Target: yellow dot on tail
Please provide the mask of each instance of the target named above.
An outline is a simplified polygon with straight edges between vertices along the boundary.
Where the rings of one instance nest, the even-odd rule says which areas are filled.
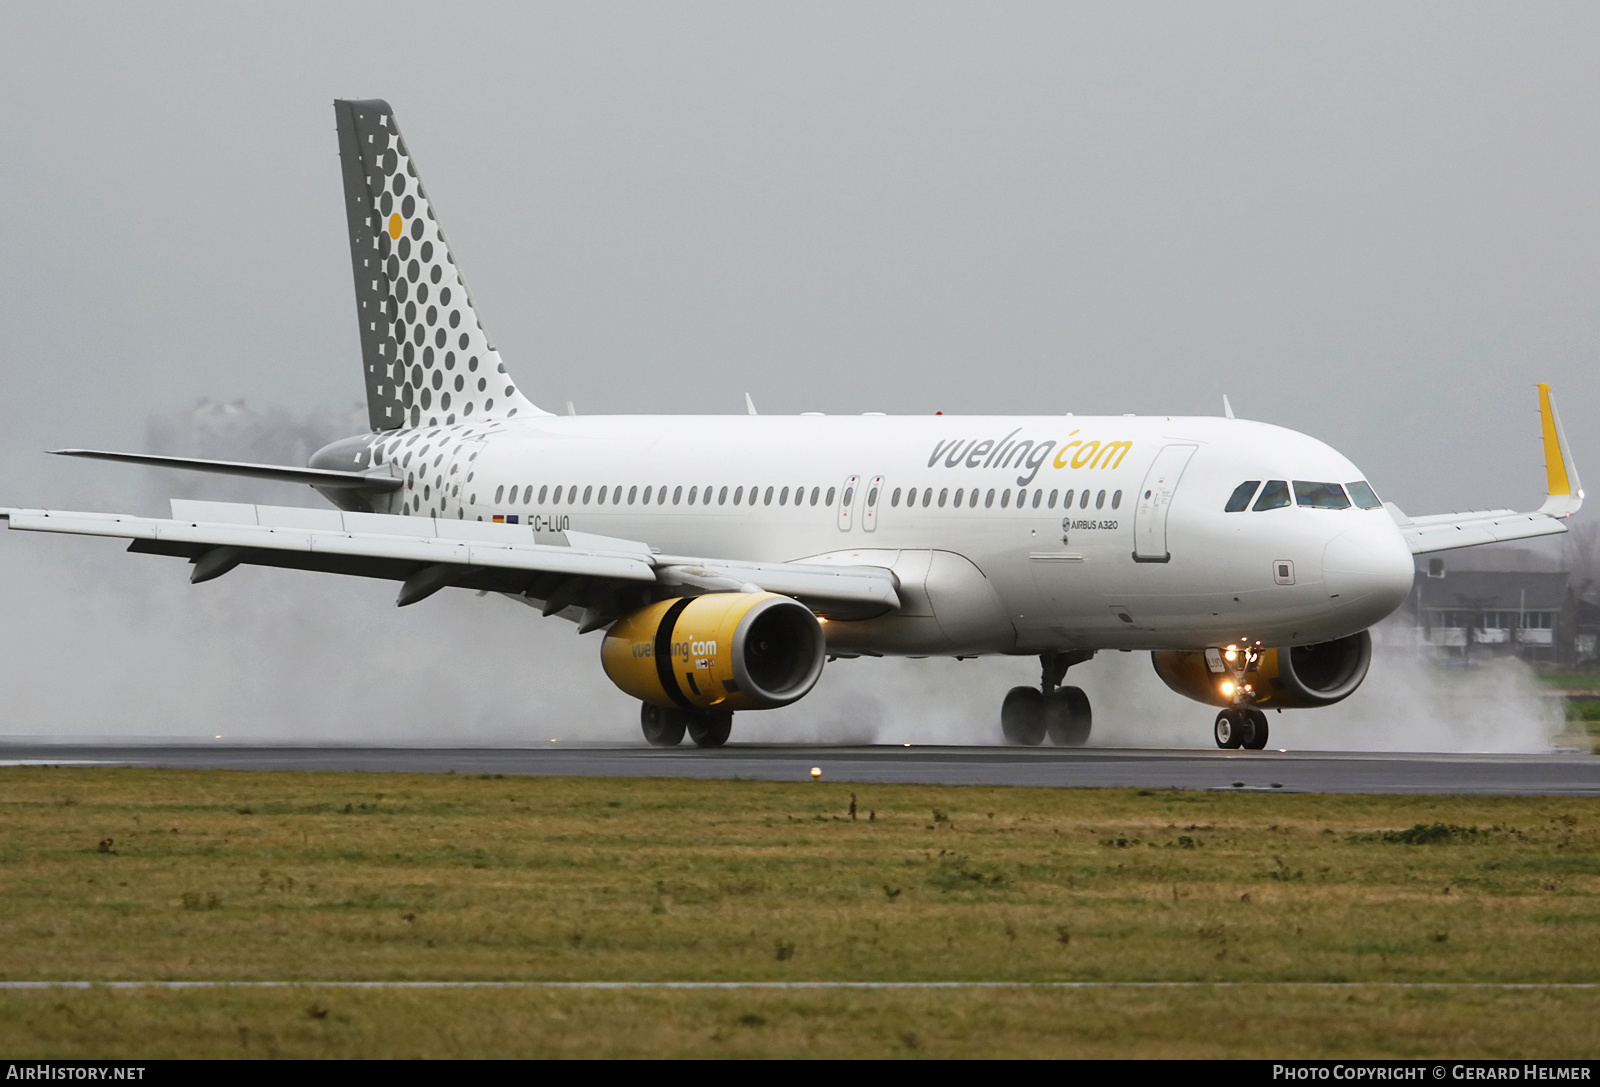
[[[397,213],[392,213],[388,222],[388,231],[392,239],[398,240],[402,232],[403,222],[401,215]]]

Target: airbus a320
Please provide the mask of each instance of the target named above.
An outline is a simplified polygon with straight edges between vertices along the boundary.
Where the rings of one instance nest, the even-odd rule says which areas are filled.
[[[172,500],[171,518],[35,509],[0,509],[10,529],[129,538],[131,551],[187,558],[196,583],[248,564],[393,580],[403,607],[450,586],[497,593],[600,634],[599,665],[616,686],[639,701],[643,736],[654,745],[726,743],[736,713],[791,705],[814,689],[827,661],[836,657],[1037,655],[1040,686],[1012,688],[998,709],[1010,743],[1083,745],[1092,733],[1091,704],[1065,675],[1103,650],[1146,651],[1169,688],[1213,708],[1216,745],[1260,749],[1268,740],[1267,710],[1324,707],[1350,696],[1365,678],[1373,649],[1369,631],[1407,598],[1416,554],[1562,532],[1584,497],[1549,387],[1538,386],[1548,496],[1536,511],[1483,511],[1412,518],[1382,501],[1356,465],[1315,438],[1263,423],[1224,417],[760,415],[583,417],[546,413],[523,395],[488,336],[387,102],[335,102],[369,431],[321,448],[304,468],[71,449],[63,454],[309,484],[331,504],[325,509]]]

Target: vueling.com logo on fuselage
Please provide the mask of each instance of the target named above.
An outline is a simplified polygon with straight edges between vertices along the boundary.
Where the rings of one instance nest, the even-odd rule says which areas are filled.
[[[1017,486],[1030,485],[1044,464],[1052,458],[1055,468],[1117,468],[1134,443],[1127,441],[1072,440],[1060,445],[1054,440],[1013,440],[1022,428],[1017,428],[997,442],[990,439],[977,440],[955,439],[936,443],[928,463],[929,468],[935,467],[943,457],[944,466],[950,468],[1014,468],[1027,474],[1016,477]],[[1074,429],[1067,437],[1072,438],[1080,432]]]

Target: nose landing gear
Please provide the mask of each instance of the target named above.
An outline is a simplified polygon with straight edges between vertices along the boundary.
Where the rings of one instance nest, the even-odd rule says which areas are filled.
[[[1225,709],[1218,714],[1214,726],[1214,736],[1217,747],[1225,749],[1235,749],[1260,750],[1265,748],[1269,731],[1266,715],[1258,709],[1247,707]]]
[[[1040,687],[1014,687],[1007,694],[1001,708],[1001,727],[1008,743],[1027,746],[1040,746],[1047,737],[1057,746],[1081,746],[1086,743],[1092,728],[1092,710],[1087,696],[1078,687],[1058,686],[1069,667],[1092,659],[1094,650],[1076,650],[1067,652],[1041,654],[1042,675]]]
[[[1251,704],[1255,697],[1255,684],[1260,682],[1259,672],[1261,656],[1259,645],[1230,645],[1222,649],[1207,649],[1204,654],[1207,668],[1214,678],[1215,688],[1223,697],[1233,700],[1233,704],[1218,714],[1214,724],[1214,738],[1218,748],[1260,750],[1266,746],[1269,731],[1266,715]]]

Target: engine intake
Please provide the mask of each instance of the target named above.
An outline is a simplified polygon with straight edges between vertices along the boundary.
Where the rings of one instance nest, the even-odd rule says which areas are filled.
[[[1240,681],[1230,669],[1217,670],[1207,659],[1207,650],[1156,651],[1151,653],[1154,669],[1171,690],[1196,701],[1225,708],[1243,702],[1266,708],[1313,708],[1340,702],[1356,690],[1367,675],[1372,653],[1371,633],[1364,631],[1347,637],[1312,645],[1262,651],[1256,665],[1241,678],[1252,690],[1242,699],[1234,693],[1233,685]]]
[[[623,691],[650,704],[696,710],[733,710],[774,708],[790,704],[810,692],[820,675],[826,656],[824,634],[813,612],[791,598],[765,593],[716,593],[661,601],[627,615],[613,625],[602,644],[602,663],[607,676]]]

